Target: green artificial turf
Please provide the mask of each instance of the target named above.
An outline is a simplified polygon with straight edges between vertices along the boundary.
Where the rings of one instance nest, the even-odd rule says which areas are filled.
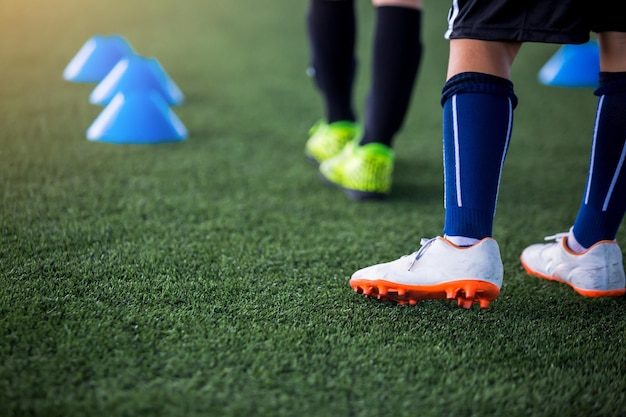
[[[0,1],[0,416],[626,416],[626,299],[585,299],[566,286],[527,277],[518,261],[520,250],[572,225],[585,181],[595,103],[591,90],[548,87],[537,82],[537,71],[558,48],[553,45],[529,45],[523,48],[513,74],[520,105],[516,112],[515,130],[502,180],[494,231],[501,248],[506,273],[501,294],[487,310],[464,310],[447,301],[426,301],[412,307],[375,302],[352,292],[347,279],[357,269],[417,250],[420,238],[439,235],[443,226],[440,92],[445,76],[447,3],[428,3],[424,19],[425,53],[410,113],[396,142],[397,162],[392,197],[385,203],[354,203],[337,190],[323,185],[302,152],[307,130],[321,115],[321,101],[305,71],[309,61],[305,22],[306,1],[111,0],[107,1]],[[87,102],[94,85],[63,81],[63,68],[90,37],[100,34],[121,34],[139,54],[157,58],[186,96],[183,105],[172,108],[190,132],[187,141],[154,145],[122,145],[87,141],[84,133],[103,108]],[[368,2],[359,2],[359,73],[355,103],[361,112],[367,91],[373,14]]]

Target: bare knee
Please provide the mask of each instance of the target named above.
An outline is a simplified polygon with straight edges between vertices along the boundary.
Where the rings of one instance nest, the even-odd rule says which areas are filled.
[[[598,34],[598,41],[600,48],[600,65],[601,71],[612,72],[626,72],[626,33],[620,32],[602,32]]]

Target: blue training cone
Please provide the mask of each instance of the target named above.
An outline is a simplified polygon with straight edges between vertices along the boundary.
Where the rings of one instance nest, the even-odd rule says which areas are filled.
[[[159,62],[154,58],[148,58],[137,55],[132,55],[121,59],[110,72],[96,87],[92,92],[89,98],[90,103],[100,105],[107,105],[117,93],[124,93],[125,94],[137,92],[146,93],[152,91],[158,92],[169,105],[178,105],[183,102],[184,96],[182,92],[165,71]]]
[[[133,50],[129,43],[122,37],[118,35],[96,35],[89,39],[68,64],[64,70],[63,77],[66,81],[89,83],[98,83],[109,73],[119,60],[126,56],[134,54]]]
[[[125,94],[120,92],[115,96],[94,121],[87,131],[87,140],[123,144],[153,144],[185,140],[188,134],[187,129],[161,96],[157,92],[139,93],[131,93]]]
[[[600,69],[599,60],[599,48],[596,41],[591,41],[584,44],[578,45],[563,45],[546,63],[541,69],[538,75],[540,82],[546,85],[564,87],[580,87],[597,88],[599,81],[599,73]]]

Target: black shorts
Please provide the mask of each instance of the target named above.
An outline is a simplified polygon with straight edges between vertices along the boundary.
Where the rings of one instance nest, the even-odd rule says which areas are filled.
[[[611,31],[626,32],[626,19],[616,8],[614,0],[454,0],[448,16],[448,29],[445,34],[445,39],[473,39],[499,41],[538,42],[565,44],[581,44],[590,40],[590,32],[598,32]]]

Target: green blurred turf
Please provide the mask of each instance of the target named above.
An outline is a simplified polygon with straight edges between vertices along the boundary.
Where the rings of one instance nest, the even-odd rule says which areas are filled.
[[[305,73],[309,55],[304,22],[307,1],[186,1],[162,0],[61,1],[0,1],[0,411],[3,416],[514,416],[626,416],[626,299],[585,300],[567,287],[526,277],[517,258],[523,247],[570,226],[576,213],[585,178],[595,100],[590,91],[547,87],[538,84],[535,74],[556,49],[553,45],[525,46],[513,73],[519,101],[513,142],[505,168],[494,230],[502,250],[506,276],[501,295],[487,311],[458,309],[448,301],[427,301],[410,308],[378,303],[353,293],[346,282],[353,270],[416,250],[420,239],[442,233],[441,93],[448,47],[443,37],[448,4],[428,4],[424,20],[425,54],[409,117],[396,143],[397,167],[393,193],[389,202],[357,204],[319,182],[316,171],[303,157],[306,130],[321,114],[320,101]],[[86,141],[85,131],[102,109],[87,103],[93,86],[63,81],[63,68],[91,35],[113,33],[124,35],[139,54],[156,57],[185,94],[187,102],[174,109],[191,134],[185,142],[152,146],[113,145]],[[359,5],[360,65],[356,102],[361,111],[367,87],[372,14],[367,1]]]

